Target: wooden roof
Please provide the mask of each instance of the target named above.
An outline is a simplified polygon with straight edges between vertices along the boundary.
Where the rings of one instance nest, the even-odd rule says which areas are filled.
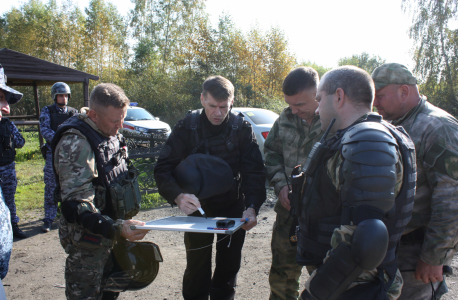
[[[7,86],[22,85],[28,85],[32,86],[34,82],[38,85],[51,85],[58,81],[62,81],[68,83],[79,83],[84,82],[88,83],[89,79],[97,81],[100,77],[67,67],[63,66],[25,54],[5,48],[1,48],[0,51],[0,64],[3,66],[5,74],[7,77]]]

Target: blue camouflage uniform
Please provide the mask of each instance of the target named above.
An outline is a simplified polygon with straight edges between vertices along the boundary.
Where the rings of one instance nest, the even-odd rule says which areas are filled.
[[[10,214],[9,210],[4,201],[4,197],[0,189],[0,197],[1,195],[0,204],[0,279],[3,279],[7,275],[12,248],[13,242],[13,235],[11,222],[10,218]]]
[[[18,223],[20,218],[16,215],[15,194],[17,186],[17,181],[15,167],[15,163],[14,161],[4,166],[0,166],[0,178],[1,180],[0,185],[3,191],[4,198],[5,202],[9,209],[11,218],[11,223]],[[25,145],[25,140],[20,133],[17,128],[11,121],[4,124],[9,124],[11,133],[13,138],[15,148],[21,148]]]
[[[53,222],[57,214],[57,206],[54,201],[54,192],[56,185],[54,174],[52,167],[52,156],[50,144],[56,132],[51,128],[51,118],[48,106],[42,108],[39,121],[40,121],[40,127],[41,135],[45,138],[46,142],[45,146],[47,150],[46,153],[46,160],[44,168],[44,179],[45,187],[44,204],[45,216],[43,221]],[[53,105],[59,113],[66,114],[69,108],[68,105],[61,109],[58,105],[54,104]]]

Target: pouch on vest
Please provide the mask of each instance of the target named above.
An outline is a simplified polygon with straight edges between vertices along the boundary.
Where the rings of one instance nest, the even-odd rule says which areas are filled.
[[[138,181],[139,172],[138,169],[131,165],[128,168],[128,177],[115,184],[110,187],[110,193],[114,215],[116,219],[129,219],[136,215],[140,210],[141,200],[141,196]]]

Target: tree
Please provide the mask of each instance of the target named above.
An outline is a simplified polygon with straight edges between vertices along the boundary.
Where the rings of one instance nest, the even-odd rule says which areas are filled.
[[[385,63],[386,60],[383,59],[379,56],[375,56],[375,55],[371,57],[368,53],[364,52],[362,54],[358,55],[353,55],[350,57],[346,57],[339,59],[338,64],[339,66],[350,65],[356,66],[366,71],[370,74],[372,74],[373,70],[381,65]]]
[[[458,58],[457,60],[458,47],[457,30],[449,29],[449,21],[457,19],[457,0],[403,0],[403,7],[406,12],[411,12],[413,23],[410,29],[410,36],[415,42],[414,56],[415,66],[414,71],[421,82],[420,88],[423,93],[427,94],[429,100],[439,106],[453,114],[458,116],[457,97],[457,76]]]

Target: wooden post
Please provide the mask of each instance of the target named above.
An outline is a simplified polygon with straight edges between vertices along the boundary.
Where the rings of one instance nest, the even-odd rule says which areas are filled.
[[[89,78],[85,78],[83,84],[84,101],[84,105],[85,107],[89,107]]]
[[[33,81],[34,96],[35,102],[36,115],[36,119],[39,120],[40,113],[40,109],[38,99],[38,91],[36,81]],[[41,134],[40,126],[38,124],[39,140],[40,144],[40,148],[43,146],[44,142],[43,143],[43,138]]]

